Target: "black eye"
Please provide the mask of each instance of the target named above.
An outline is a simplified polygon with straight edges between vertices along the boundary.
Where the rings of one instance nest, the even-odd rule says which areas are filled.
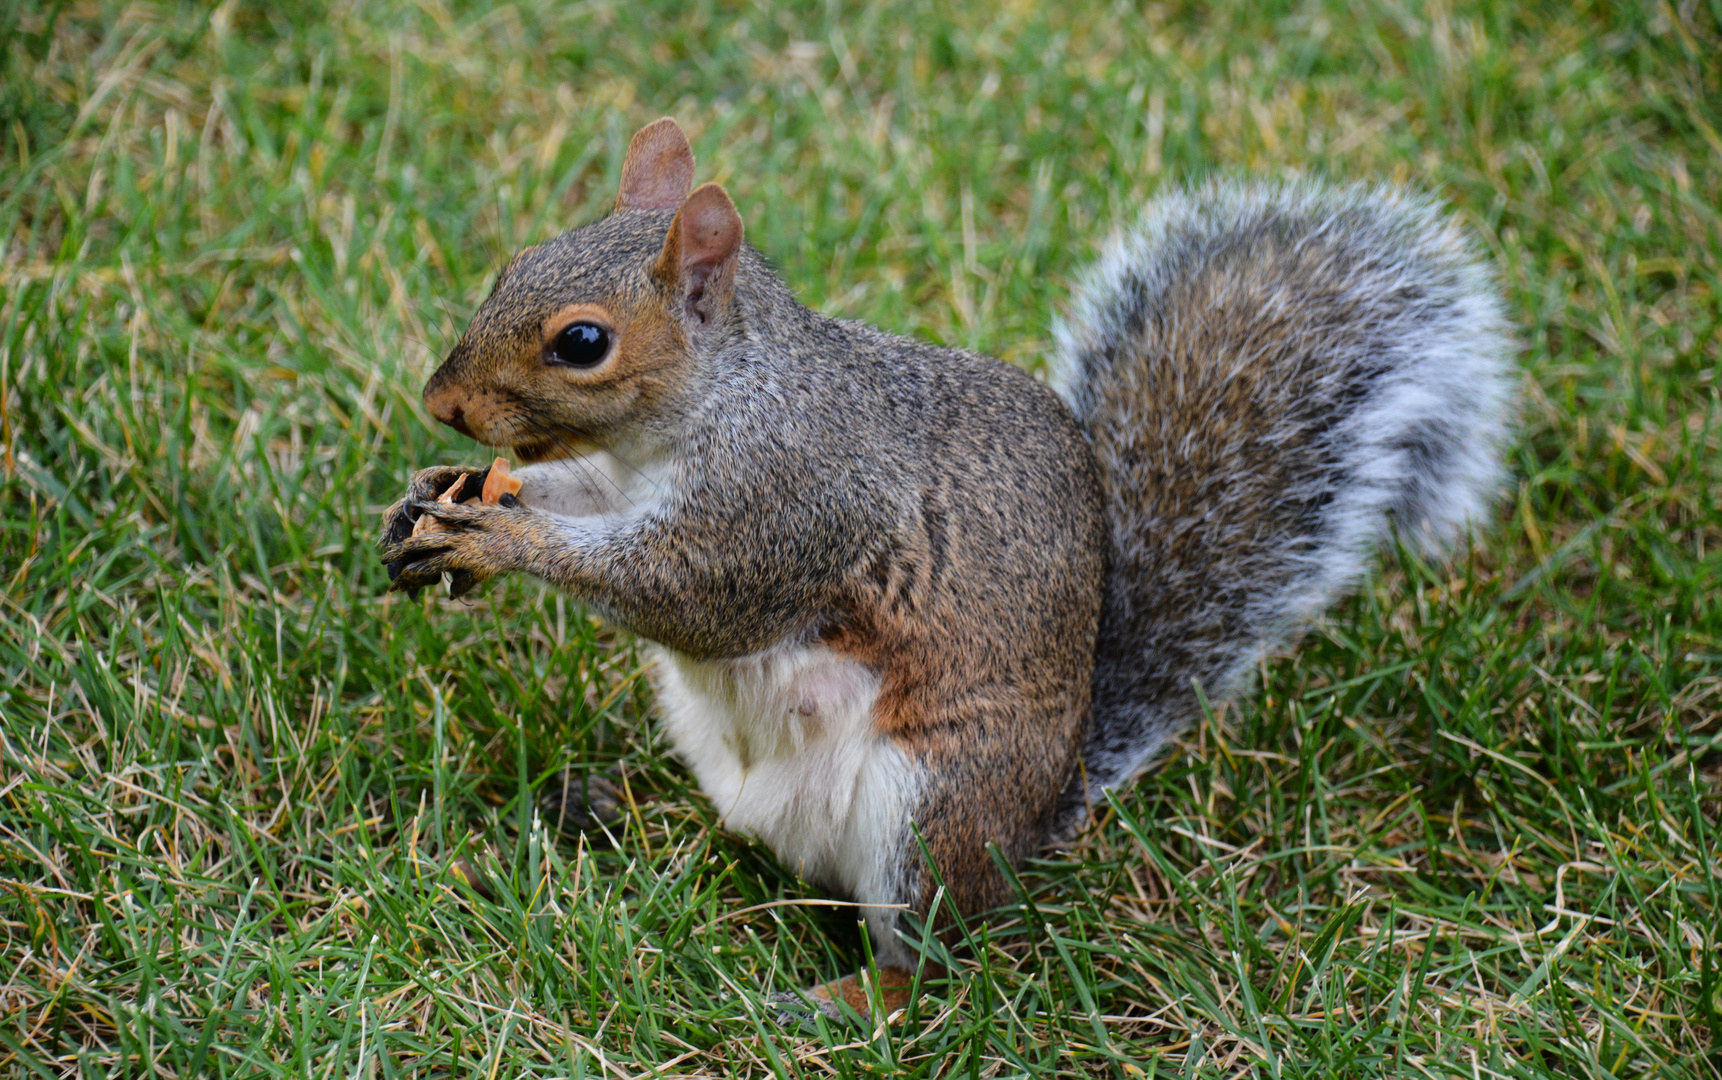
[[[575,322],[561,330],[549,345],[549,357],[554,362],[578,368],[589,368],[597,365],[606,357],[610,346],[610,334],[605,328],[590,322]]]

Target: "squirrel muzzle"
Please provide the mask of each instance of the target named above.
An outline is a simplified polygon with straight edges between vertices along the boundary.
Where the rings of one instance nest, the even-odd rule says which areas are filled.
[[[455,387],[437,386],[434,380],[424,388],[423,401],[433,417],[467,437],[476,437],[465,420],[464,394]]]

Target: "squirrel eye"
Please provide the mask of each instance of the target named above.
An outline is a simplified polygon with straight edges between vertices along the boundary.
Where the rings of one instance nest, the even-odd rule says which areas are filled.
[[[558,333],[549,346],[549,357],[554,362],[577,368],[589,368],[595,366],[605,358],[609,350],[611,336],[605,328],[590,322],[574,322]]]

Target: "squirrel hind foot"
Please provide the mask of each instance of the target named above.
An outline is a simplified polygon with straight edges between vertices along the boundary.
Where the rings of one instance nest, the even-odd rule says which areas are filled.
[[[627,799],[613,773],[578,772],[568,768],[541,794],[539,802],[546,822],[565,834],[608,835],[611,829],[622,822]]]
[[[879,967],[876,977],[867,974],[847,976],[829,983],[820,983],[801,991],[768,993],[764,998],[783,1020],[794,1020],[805,1026],[811,1025],[817,1012],[833,1022],[847,1023],[855,1019],[867,1022],[892,1016],[910,1004],[915,972],[899,967]],[[883,1013],[876,1014],[873,1008],[876,1001]]]

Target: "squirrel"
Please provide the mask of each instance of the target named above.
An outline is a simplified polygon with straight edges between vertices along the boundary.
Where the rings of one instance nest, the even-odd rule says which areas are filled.
[[[434,500],[468,469],[424,469],[386,515],[381,555],[397,589],[418,589],[449,575],[455,596],[500,573],[523,571],[570,592],[607,620],[653,643],[660,723],[725,824],[763,840],[789,869],[860,904],[888,1007],[903,1000],[918,954],[900,937],[902,911],[927,912],[939,879],[959,913],[981,913],[1012,895],[992,850],[1011,866],[1080,832],[1107,790],[1131,781],[1203,706],[1238,694],[1254,666],[1361,578],[1374,549],[1395,536],[1433,557],[1451,549],[1497,489],[1508,423],[1512,336],[1488,268],[1437,202],[1390,187],[1218,181],[1155,199],[1091,270],[1057,335],[1049,385],[1004,362],[819,314],[803,306],[744,237],[740,214],[721,185],[694,186],[694,155],[680,126],[665,117],[632,137],[613,214],[517,254],[422,393],[431,415],[487,446],[513,449],[525,490],[493,507]],[[853,976],[811,991],[821,1010],[843,999],[866,1014],[865,986]],[[410,535],[423,514],[442,528]]]

